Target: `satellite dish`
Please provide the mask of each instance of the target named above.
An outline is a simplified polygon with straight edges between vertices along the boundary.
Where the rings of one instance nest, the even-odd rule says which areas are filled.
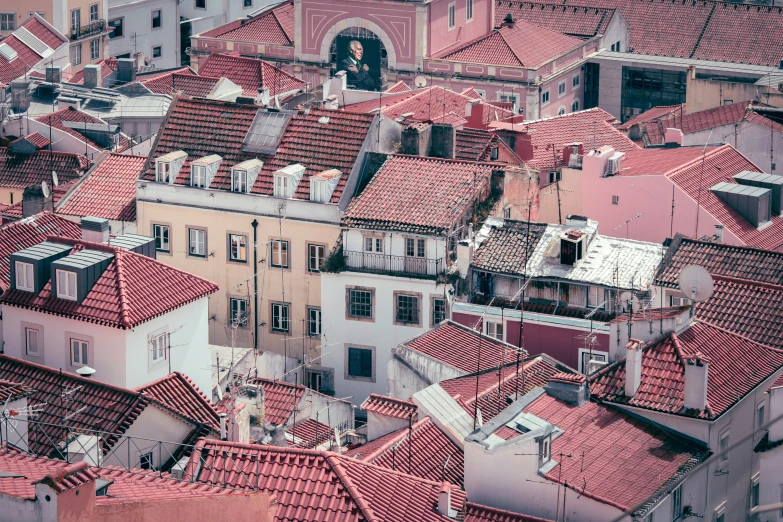
[[[50,195],[50,190],[48,185],[46,181],[42,181],[41,186],[44,197],[48,198]]]
[[[59,184],[59,180],[56,171],[52,171],[52,175],[53,183],[54,186],[58,186]]]
[[[427,82],[425,77],[421,75],[418,75],[414,80],[414,84],[417,88],[421,88],[425,87]]]
[[[689,298],[694,301],[699,302],[705,301],[711,297],[713,293],[714,287],[713,279],[706,269],[697,265],[688,265],[681,270],[679,275],[678,282],[680,290]]]

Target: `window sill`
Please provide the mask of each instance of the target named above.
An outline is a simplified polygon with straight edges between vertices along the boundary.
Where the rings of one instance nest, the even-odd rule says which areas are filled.
[[[346,381],[364,382],[371,383],[375,383],[376,381],[374,378],[370,377],[359,376],[345,375],[344,377]]]
[[[352,316],[348,314],[346,314],[345,318],[346,320],[362,322],[369,322],[374,323],[375,321],[374,317],[360,317]]]
[[[228,258],[227,263],[235,264],[243,266],[247,266],[248,262],[247,260],[237,260],[229,259]]]

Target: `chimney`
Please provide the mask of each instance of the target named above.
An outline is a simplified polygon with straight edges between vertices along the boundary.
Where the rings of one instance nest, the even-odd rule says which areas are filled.
[[[58,84],[62,82],[62,67],[58,66],[46,65],[45,77],[47,82],[50,83],[54,83]]]
[[[328,96],[324,103],[323,107],[326,109],[337,110],[339,107],[339,100],[337,95],[331,94],[333,95]]]
[[[503,23],[502,25],[507,27],[512,28],[514,27],[515,23],[512,13],[508,13],[504,18]]]
[[[456,127],[450,124],[442,123],[436,123],[431,126],[431,147],[430,156],[439,158],[450,159],[455,158],[456,150]]]
[[[723,243],[724,239],[724,226],[721,224],[715,224],[715,234],[714,234],[717,239],[718,244],[719,243]]]
[[[447,483],[443,482],[439,491],[437,510],[442,515],[449,518],[455,518],[457,514],[456,510],[451,509],[451,486]]]
[[[550,377],[544,387],[545,392],[551,396],[572,405],[579,407],[583,406],[589,399],[589,391],[585,375],[579,374],[574,374],[563,372],[559,372]]]
[[[136,81],[136,63],[134,59],[130,58],[117,58],[116,80],[118,84],[122,85]]]
[[[639,388],[641,379],[641,371],[643,354],[642,350],[643,342],[637,339],[631,339],[626,346],[626,361],[625,384],[625,395],[628,397],[633,397]]]
[[[710,358],[700,352],[683,357],[685,366],[684,379],[684,406],[688,409],[695,409],[701,411],[705,409],[707,401],[707,395],[708,373]]]
[[[665,130],[664,139],[665,145],[671,147],[677,147],[683,145],[683,139],[684,135],[682,130],[675,128],[668,128]]]
[[[268,106],[270,101],[270,91],[268,87],[261,86],[258,90],[258,94],[256,98],[256,104],[263,106]]]
[[[432,126],[426,123],[413,123],[407,127],[402,131],[401,144],[401,153],[404,154],[420,156],[426,156],[430,147],[432,135]]]
[[[12,99],[11,101],[14,112],[18,113],[27,111],[30,103],[30,95],[31,79],[20,78],[11,82],[11,93]]]
[[[83,83],[84,87],[92,89],[95,88],[102,87],[102,83],[101,66],[94,64],[89,64],[84,66],[83,71]],[[48,74],[48,67],[47,72]]]
[[[226,441],[227,439],[227,426],[226,422],[227,414],[224,412],[219,414],[220,422],[220,436],[221,440]]]
[[[22,201],[22,213],[24,218],[46,211],[53,212],[53,201],[51,197],[45,197],[41,185],[32,185],[24,189]]]
[[[81,239],[97,243],[108,243],[110,230],[109,220],[95,217],[86,216],[81,218]]]
[[[562,153],[562,160],[564,165],[571,167],[581,167],[581,160],[577,157],[584,155],[584,148],[582,143],[574,142],[563,146]]]

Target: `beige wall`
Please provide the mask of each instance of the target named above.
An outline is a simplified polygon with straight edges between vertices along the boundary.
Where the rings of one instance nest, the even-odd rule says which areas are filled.
[[[783,95],[774,84],[769,87],[761,86],[750,83],[744,83],[725,81],[718,81],[695,78],[696,69],[691,69],[687,77],[686,103],[688,114],[698,112],[731,103],[756,100],[777,107],[783,107]]]
[[[0,13],[15,13],[15,27],[18,28],[28,17],[31,12],[37,12],[43,15],[46,20],[51,22],[53,14],[53,0],[2,0],[0,3]],[[0,31],[0,35],[6,36],[12,31]]]
[[[139,200],[137,206],[138,233],[152,235],[152,224],[165,224],[171,227],[171,254],[158,253],[158,260],[213,281],[220,286],[219,292],[210,297],[209,314],[216,319],[210,321],[210,344],[231,345],[230,328],[226,327],[229,316],[229,297],[246,298],[250,305],[248,309],[249,320],[247,328],[238,328],[236,346],[253,347],[253,229],[251,223],[254,218],[258,219],[259,348],[282,354],[285,350],[284,338],[288,337],[289,356],[301,358],[303,347],[307,350],[320,345],[320,338],[306,338],[306,306],[320,306],[320,274],[308,272],[307,245],[313,243],[325,245],[327,255],[340,233],[339,226],[282,219],[282,238],[289,241],[289,269],[271,268],[268,241],[281,237],[279,219],[248,214],[152,203]],[[283,301],[283,286],[285,290],[285,302],[290,303],[292,326],[288,336],[271,332],[271,303]],[[187,230],[190,226],[207,230],[207,258],[194,258],[187,254]],[[248,263],[240,263],[228,261],[228,233],[248,235]],[[309,357],[317,357],[314,349]]]
[[[564,224],[566,216],[573,214],[583,215],[582,204],[582,170],[563,167],[561,171],[561,179],[559,183],[560,215]],[[538,221],[544,223],[558,223],[558,184],[552,183],[541,188],[540,207]],[[541,172],[542,183],[548,180],[548,172]]]
[[[0,187],[0,204],[11,204],[21,202],[24,188],[16,188]],[[11,199],[13,194],[13,200]]]

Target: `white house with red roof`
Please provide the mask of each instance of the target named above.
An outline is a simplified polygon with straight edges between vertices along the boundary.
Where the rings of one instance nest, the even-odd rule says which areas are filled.
[[[3,295],[5,353],[40,364],[69,372],[86,371],[101,380],[122,387],[138,387],[177,370],[189,375],[200,389],[211,390],[211,379],[207,308],[208,296],[219,290],[216,284],[155,261],[154,238],[131,235],[108,238],[108,220],[82,218],[82,239],[70,239],[52,235],[41,243],[10,253],[11,286]]]

